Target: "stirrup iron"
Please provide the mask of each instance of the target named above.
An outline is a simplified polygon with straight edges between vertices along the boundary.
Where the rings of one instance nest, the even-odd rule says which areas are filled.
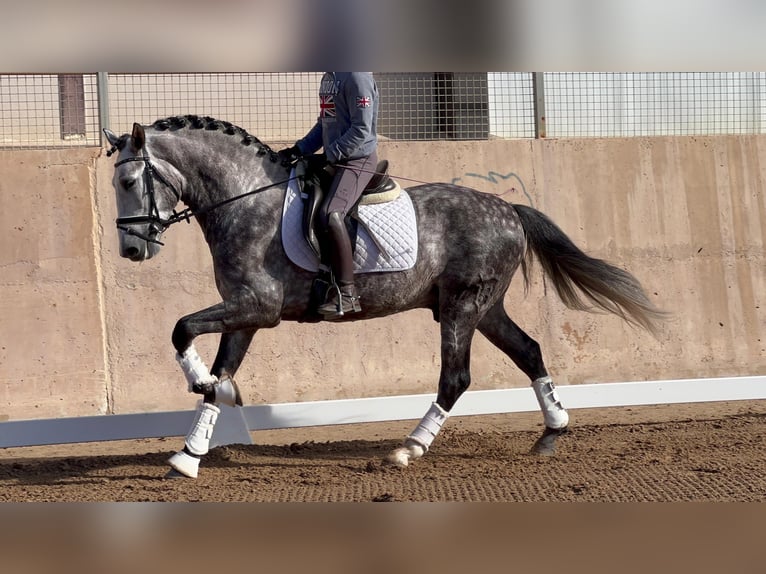
[[[327,297],[325,303],[319,306],[318,312],[328,318],[338,318],[343,316],[347,313],[356,313],[361,311],[360,298],[355,287],[352,287],[350,293],[343,293],[342,289],[337,283],[333,283],[330,288],[335,290],[332,294],[335,298],[334,307],[333,305],[332,296]],[[344,311],[344,300],[350,305]]]

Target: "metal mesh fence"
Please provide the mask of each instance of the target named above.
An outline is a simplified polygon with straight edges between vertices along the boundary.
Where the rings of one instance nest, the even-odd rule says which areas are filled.
[[[99,145],[100,141],[96,74],[24,74],[0,75],[0,147],[26,148],[83,145]]]
[[[766,74],[762,73],[547,73],[544,77],[548,137],[588,137],[728,134],[763,133],[763,116],[766,109]]]
[[[533,138],[535,134],[535,118],[533,82],[532,73],[488,73],[490,137],[505,138]]]
[[[263,141],[291,141],[305,134],[317,119],[317,93],[321,73],[250,73],[194,74],[114,74],[109,76],[110,117],[111,129],[117,133],[129,132],[133,122],[149,124],[157,119],[178,115],[193,114],[212,117],[230,122],[243,128]]]
[[[374,73],[381,95],[378,131],[383,138],[402,140],[464,140],[498,138],[533,138],[537,132],[535,102],[543,102],[546,137],[629,137],[634,136],[766,133],[766,72],[700,73],[546,73],[535,83],[531,73],[506,72],[474,73],[464,72]],[[100,146],[100,115],[117,134],[129,131],[133,122],[148,124],[157,119],[180,114],[205,115],[232,122],[268,143],[289,143],[304,135],[317,119],[317,94],[321,73],[108,74],[108,89],[99,90],[99,74],[0,74],[0,148]]]
[[[384,137],[401,140],[447,140],[487,139],[489,131],[488,77],[486,73],[464,73],[445,72],[441,73],[379,73],[375,75],[380,94],[380,105],[378,131]]]

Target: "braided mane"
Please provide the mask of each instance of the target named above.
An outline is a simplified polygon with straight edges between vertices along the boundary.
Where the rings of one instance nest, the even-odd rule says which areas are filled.
[[[226,121],[218,120],[209,116],[187,115],[180,115],[156,120],[151,127],[158,131],[175,130],[187,128],[190,129],[199,129],[211,131],[221,131],[225,134],[241,137],[240,143],[245,146],[249,146],[254,144],[258,146],[258,155],[262,155],[267,153],[274,154],[276,153],[268,146],[242,128]]]

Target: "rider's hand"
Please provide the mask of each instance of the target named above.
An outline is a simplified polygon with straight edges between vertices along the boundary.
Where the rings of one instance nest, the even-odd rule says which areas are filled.
[[[326,155],[323,153],[319,154],[313,154],[305,157],[307,164],[307,171],[311,173],[318,173],[323,170],[327,170],[329,164]]]
[[[296,145],[292,145],[294,146],[280,150],[277,154],[280,160],[281,164],[285,167],[289,166],[302,157],[301,149]]]

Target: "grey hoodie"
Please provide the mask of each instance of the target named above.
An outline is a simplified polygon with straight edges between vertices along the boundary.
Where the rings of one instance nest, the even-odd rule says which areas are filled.
[[[367,156],[377,149],[377,118],[379,102],[378,91],[372,73],[368,72],[326,72],[322,78],[319,91],[320,103],[320,114],[316,123],[304,138],[295,143],[304,155],[312,154],[323,148],[329,162],[334,163]]]

